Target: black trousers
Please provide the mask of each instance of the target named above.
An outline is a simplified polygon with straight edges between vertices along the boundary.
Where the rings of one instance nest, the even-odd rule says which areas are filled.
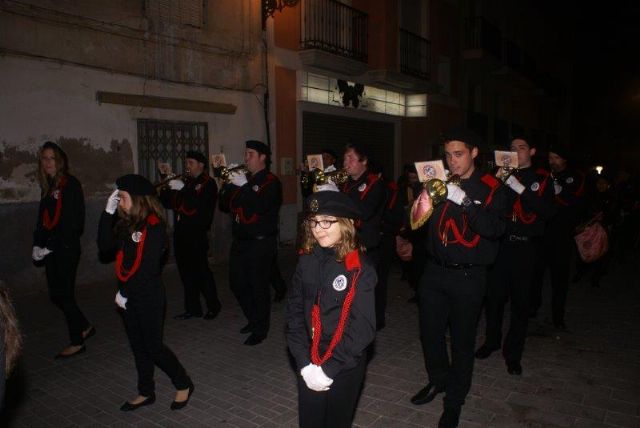
[[[88,321],[80,309],[75,299],[75,286],[76,276],[80,255],[80,248],[61,248],[56,249],[45,258],[45,268],[47,280],[49,296],[51,301],[62,310],[66,320],[71,341],[71,345],[78,346],[83,344],[82,332],[91,326]]]
[[[542,255],[538,260],[537,266],[535,270],[536,275],[532,284],[531,299],[531,307],[530,314],[534,317],[541,306],[542,302],[542,290],[544,282],[544,275],[548,267],[550,274],[552,293],[552,316],[554,324],[558,325],[564,323],[565,307],[569,285],[571,264],[571,260],[574,252],[575,244],[571,235],[550,233],[546,233],[544,241]]]
[[[272,265],[277,249],[277,244],[275,236],[258,240],[234,240],[231,245],[229,266],[230,272],[230,283],[231,289],[239,303],[244,314],[252,328],[252,332],[258,335],[267,336],[270,324],[270,311],[271,307],[270,294],[270,277],[272,270]]]
[[[125,309],[122,313],[126,331],[134,356],[138,379],[138,393],[143,396],[148,397],[154,394],[155,389],[154,376],[154,369],[156,365],[167,374],[176,389],[180,390],[188,388],[191,382],[184,368],[180,363],[175,355],[163,342],[163,327],[165,303],[164,290],[160,290],[152,295],[141,298],[129,298]]]
[[[430,381],[436,385],[445,387],[446,393],[444,400],[445,406],[456,407],[463,405],[471,384],[473,370],[477,321],[485,292],[486,267],[477,266],[466,269],[451,269],[429,262],[421,280],[419,292],[419,315],[421,339],[426,368]],[[451,363],[448,355],[445,337],[447,325],[450,329],[451,343]]]
[[[363,384],[366,368],[366,357],[364,355],[356,366],[351,369],[341,372],[333,378],[333,382],[328,391],[318,392],[309,389],[300,375],[298,375],[298,385],[299,397],[298,401],[299,417],[299,427],[304,428],[346,428],[351,427],[357,403]]]
[[[378,326],[384,326],[386,322],[385,315],[388,298],[388,278],[392,264],[396,257],[396,244],[395,235],[388,233],[383,233],[378,248],[373,256],[374,259],[377,259],[377,269],[378,281],[375,290],[375,298],[376,322]]]
[[[206,234],[198,234],[176,231],[174,238],[175,255],[178,269],[184,289],[185,307],[185,311],[196,316],[202,316],[202,309],[200,301],[200,293],[204,296],[208,310],[216,312],[220,306],[220,302],[218,298],[216,284],[211,270],[209,266],[208,255],[209,246]]]
[[[486,334],[485,345],[491,348],[498,349],[502,346],[505,359],[511,361],[520,361],[523,352],[527,331],[530,304],[529,297],[537,261],[540,256],[540,244],[536,242],[502,241],[495,265],[488,271],[487,292],[485,307],[486,321]],[[510,320],[509,329],[503,345],[502,342],[502,328],[505,303],[510,299]]]

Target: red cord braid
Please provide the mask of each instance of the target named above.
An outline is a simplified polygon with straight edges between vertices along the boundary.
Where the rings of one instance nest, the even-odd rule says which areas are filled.
[[[447,200],[441,214],[438,225],[438,229],[441,240],[444,245],[450,244],[460,244],[467,248],[473,248],[477,246],[481,237],[477,234],[470,240],[466,240],[464,237],[468,227],[465,214],[463,217],[463,229],[461,233],[454,219],[448,217],[445,221],[445,216],[450,204]],[[455,239],[449,242],[448,236],[449,230],[452,231]],[[444,220],[444,226],[442,225]]]
[[[144,250],[144,246],[147,234],[147,226],[145,226],[141,232],[140,240],[136,245],[136,257],[133,264],[130,269],[123,269],[124,250],[122,248],[117,252],[116,256],[115,269],[116,275],[120,281],[127,282],[138,270],[142,261],[142,257]],[[159,219],[155,214],[151,214],[147,219],[147,224],[155,225],[159,223]]]
[[[57,198],[55,212],[53,219],[53,221],[50,217],[48,210],[45,208],[42,215],[42,221],[43,227],[47,230],[52,230],[59,222],[61,216],[62,206],[63,190],[67,183],[67,177],[63,176],[60,180],[58,188],[56,189],[59,193]]]

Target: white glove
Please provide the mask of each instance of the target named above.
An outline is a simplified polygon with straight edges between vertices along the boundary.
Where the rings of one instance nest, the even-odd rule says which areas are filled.
[[[243,172],[237,171],[236,172],[232,172],[229,177],[230,182],[235,185],[239,187],[240,187],[247,183],[248,182],[246,176]]]
[[[328,390],[330,385],[333,383],[333,380],[327,377],[321,367],[313,364],[310,364],[301,370],[301,374],[308,388],[315,391],[319,392]]]
[[[456,204],[461,205],[463,201],[467,194],[458,186],[449,182],[447,185],[447,199]]]
[[[46,248],[37,247],[39,246],[34,246],[32,250],[32,259],[35,261],[40,261],[44,259],[48,254],[52,253],[52,251],[45,247]]]
[[[331,166],[326,167],[324,170],[325,173],[329,172],[333,172],[336,171],[336,167],[333,165],[329,165]]]
[[[117,305],[119,307],[124,310],[126,310],[126,304],[128,300],[127,298],[121,295],[120,291],[118,291],[115,297],[115,302]]]
[[[525,186],[521,184],[521,183],[514,175],[510,175],[505,182],[508,186],[518,194],[522,194],[525,190]]]
[[[182,189],[185,185],[183,181],[179,179],[172,179],[174,180],[170,180],[168,184],[170,189],[173,190],[178,191]]]
[[[554,191],[555,195],[557,195],[561,193],[563,188],[557,181],[554,181],[553,187],[554,185]]]
[[[119,190],[115,189],[109,197],[106,205],[105,210],[108,214],[113,215],[116,211],[118,206],[119,200],[120,199],[118,195]]]
[[[325,184],[319,185],[316,186],[316,191],[332,191],[339,192],[339,190],[335,183],[331,182],[333,181],[329,181]]]

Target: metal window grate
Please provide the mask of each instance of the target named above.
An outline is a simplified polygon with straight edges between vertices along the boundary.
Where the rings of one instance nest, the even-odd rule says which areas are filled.
[[[207,123],[164,121],[141,119],[138,122],[138,158],[139,174],[144,176],[153,182],[157,182],[159,178],[157,166],[159,162],[166,162],[170,164],[173,172],[182,173],[186,151],[195,150],[201,152],[208,158],[208,128]]]
[[[189,26],[202,29],[204,21],[204,13],[206,9],[206,0],[147,0],[146,7],[150,16],[157,19],[164,24],[181,25]]]

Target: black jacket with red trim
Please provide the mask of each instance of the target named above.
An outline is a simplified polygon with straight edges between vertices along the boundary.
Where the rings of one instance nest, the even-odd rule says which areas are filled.
[[[342,192],[347,193],[358,205],[363,215],[356,224],[360,243],[368,249],[376,248],[380,242],[381,223],[387,197],[387,192],[383,180],[376,174],[365,171],[357,180],[353,180],[350,176],[346,183],[342,186]]]
[[[138,300],[148,298],[164,292],[161,274],[168,255],[168,238],[166,230],[166,224],[162,222],[154,224],[146,224],[147,232],[144,243],[141,262],[137,271],[126,282],[118,281],[119,290],[124,297],[131,298]],[[123,249],[123,267],[127,269],[134,266],[137,254],[138,244],[134,240],[133,233],[118,233],[113,229],[119,219],[117,214],[112,215],[103,210],[100,220],[97,239],[98,249],[102,255],[113,255],[117,250]]]
[[[525,188],[521,196],[509,188],[505,189],[509,208],[507,219],[507,234],[520,236],[537,237],[543,236],[546,224],[557,212],[554,202],[554,192],[553,181],[548,172],[542,169],[535,169],[530,167],[519,170],[513,174]]]
[[[85,206],[82,186],[78,179],[71,175],[66,175],[63,180],[64,184],[44,195],[40,201],[37,219],[33,237],[33,245],[53,250],[66,248],[80,249],[80,238],[83,233],[85,220]],[[46,210],[50,219],[54,219],[57,205],[60,194],[62,198],[58,223],[48,231],[43,225],[43,216]]]
[[[233,237],[240,240],[277,235],[279,223],[279,211],[282,204],[282,185],[278,178],[273,174],[265,169],[263,169],[250,177],[247,183],[240,187],[230,183],[223,186],[220,196],[220,204],[222,210],[231,214],[233,224],[232,229]]]
[[[312,309],[319,296],[320,315],[322,322],[322,333],[319,349],[320,354],[324,355],[338,325],[344,301],[351,286],[355,271],[348,271],[345,262],[336,262],[334,249],[315,246],[310,254],[304,254],[300,256],[288,297],[285,319],[285,334],[288,346],[296,362],[298,371],[311,363],[312,323]],[[342,371],[355,367],[362,358],[366,358],[365,348],[374,340],[376,332],[375,301],[374,291],[377,280],[376,270],[366,257],[359,253],[361,271],[356,284],[356,289],[342,339],[334,349],[331,356],[321,367],[328,377],[333,378]]]
[[[553,173],[552,177],[555,187],[559,192],[555,194],[555,205],[557,209],[557,213],[549,223],[548,233],[565,236],[572,235],[576,226],[584,220],[586,210],[585,189],[585,176],[581,172],[567,168],[559,173]]]
[[[461,187],[472,202],[470,206],[466,208],[447,201],[437,205],[427,224],[427,248],[432,257],[441,262],[456,264],[490,265],[494,263],[497,253],[500,239],[506,230],[505,212],[507,208],[504,187],[494,176],[487,174],[483,175],[476,169],[469,178],[461,181]]]
[[[393,236],[397,235],[404,224],[406,215],[402,204],[399,185],[394,181],[386,181],[386,199],[382,219],[382,232]]]
[[[185,186],[179,191],[168,189],[163,190],[160,195],[160,199],[165,207],[173,210],[175,221],[174,232],[176,235],[198,233],[205,234],[210,228],[213,220],[218,192],[218,188],[215,180],[210,177],[207,172],[203,172],[198,177],[185,181]]]

